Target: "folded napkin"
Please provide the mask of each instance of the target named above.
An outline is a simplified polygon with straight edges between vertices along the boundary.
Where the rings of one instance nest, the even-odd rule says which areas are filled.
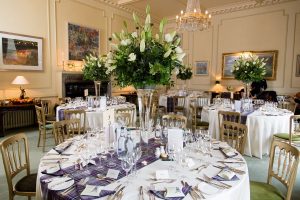
[[[161,199],[170,200],[181,200],[185,198],[186,197],[171,197],[167,198],[163,195],[165,195],[165,191],[150,190],[150,194],[151,193],[157,197]],[[182,191],[185,196],[189,193],[192,188],[191,186],[184,186],[182,189]]]
[[[103,190],[101,186],[91,185],[86,185],[85,189],[81,192],[81,194],[80,199],[85,200],[96,199],[104,197],[110,195],[114,194],[117,191],[107,190]]]
[[[234,172],[231,171],[226,167],[220,171],[216,176],[212,177],[212,179],[219,181],[234,181],[239,180],[239,179]]]
[[[226,156],[224,157],[231,158],[237,156],[238,154],[235,150],[230,147],[226,148],[220,148],[220,151]]]
[[[47,169],[41,172],[41,173],[46,175],[57,176],[63,176],[64,174],[65,173],[61,170],[55,171],[54,172],[48,171]]]
[[[54,146],[54,150],[60,154],[61,154],[68,148],[72,145],[72,141],[69,141],[65,142],[55,147]]]

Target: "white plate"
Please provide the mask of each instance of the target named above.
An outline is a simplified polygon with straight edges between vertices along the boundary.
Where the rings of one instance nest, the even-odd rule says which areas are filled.
[[[54,164],[56,165],[53,165],[49,167],[46,169],[46,173],[51,174],[52,174],[60,170],[60,168],[58,164]]]
[[[218,190],[217,188],[210,185],[206,183],[202,182],[198,184],[198,189],[200,189],[204,194],[211,195],[215,194],[219,192],[219,188]]]
[[[74,180],[72,179],[67,181],[63,181],[68,179],[64,178],[59,178],[61,179],[56,179],[56,180],[49,183],[48,185],[48,189],[51,190],[57,191],[66,189],[73,185],[74,184]]]

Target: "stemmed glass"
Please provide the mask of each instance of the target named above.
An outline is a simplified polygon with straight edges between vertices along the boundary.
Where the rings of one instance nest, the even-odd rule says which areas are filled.
[[[129,183],[128,178],[128,173],[131,169],[133,166],[133,161],[131,156],[129,155],[128,155],[122,160],[121,161],[121,166],[122,168],[126,173],[127,182],[126,180],[127,185]]]
[[[115,142],[111,142],[107,147],[107,151],[110,155],[110,159],[108,163],[107,162],[107,167],[115,167],[116,165],[117,164],[113,162],[113,155],[115,152]]]
[[[101,163],[102,161],[103,155],[102,155],[104,151],[104,148],[102,144],[99,144],[96,149],[96,150],[99,160],[98,170],[99,168],[100,170],[104,169],[104,167]]]

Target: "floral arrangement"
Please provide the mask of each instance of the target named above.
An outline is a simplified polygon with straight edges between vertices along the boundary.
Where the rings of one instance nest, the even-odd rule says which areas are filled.
[[[241,81],[245,83],[251,83],[249,82],[259,81],[263,79],[266,73],[265,63],[266,59],[262,58],[263,59],[259,59],[258,56],[254,55],[249,55],[251,56],[242,56],[237,59],[234,64],[232,72],[235,78],[236,79]]]
[[[179,69],[179,72],[176,77],[179,79],[184,80],[186,80],[191,79],[192,75],[193,75],[192,70],[191,68],[181,68],[183,69]]]
[[[14,104],[29,104],[33,103],[34,99],[32,98],[27,97],[23,99],[18,98],[14,98],[10,99],[11,103]]]
[[[174,71],[178,73],[179,69],[183,67],[183,59],[185,55],[180,47],[179,47],[181,39],[175,32],[164,34],[164,26],[167,20],[163,19],[160,23],[159,28],[159,33],[154,35],[154,31],[152,29],[153,24],[151,23],[150,8],[148,5],[146,11],[146,18],[143,26],[135,13],[133,13],[133,18],[136,28],[136,32],[128,32],[127,25],[124,21],[125,30],[122,30],[121,33],[113,33],[111,40],[116,43],[112,43],[112,51],[107,54],[107,64],[110,69],[114,71],[116,84],[122,87],[132,85],[136,88],[144,88],[148,86],[159,85],[167,85],[172,84],[171,77]]]
[[[112,72],[111,68],[107,67],[106,60],[108,59],[104,56],[100,57],[93,56],[91,53],[89,56],[88,54],[84,60],[84,66],[82,70],[83,72],[83,76],[85,80],[100,81],[105,80],[109,80],[112,73]]]

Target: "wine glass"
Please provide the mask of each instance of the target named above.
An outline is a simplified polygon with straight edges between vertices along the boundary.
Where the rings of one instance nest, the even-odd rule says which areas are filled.
[[[110,159],[108,163],[107,162],[107,167],[115,167],[116,165],[115,161],[114,163],[113,160],[113,155],[115,152],[115,142],[110,142],[112,143],[109,143],[107,147],[107,151],[110,155]]]
[[[128,178],[128,173],[131,169],[133,165],[132,157],[129,155],[128,155],[122,160],[121,161],[121,165],[122,169],[126,172],[127,183],[126,181],[127,185],[129,183]]]

